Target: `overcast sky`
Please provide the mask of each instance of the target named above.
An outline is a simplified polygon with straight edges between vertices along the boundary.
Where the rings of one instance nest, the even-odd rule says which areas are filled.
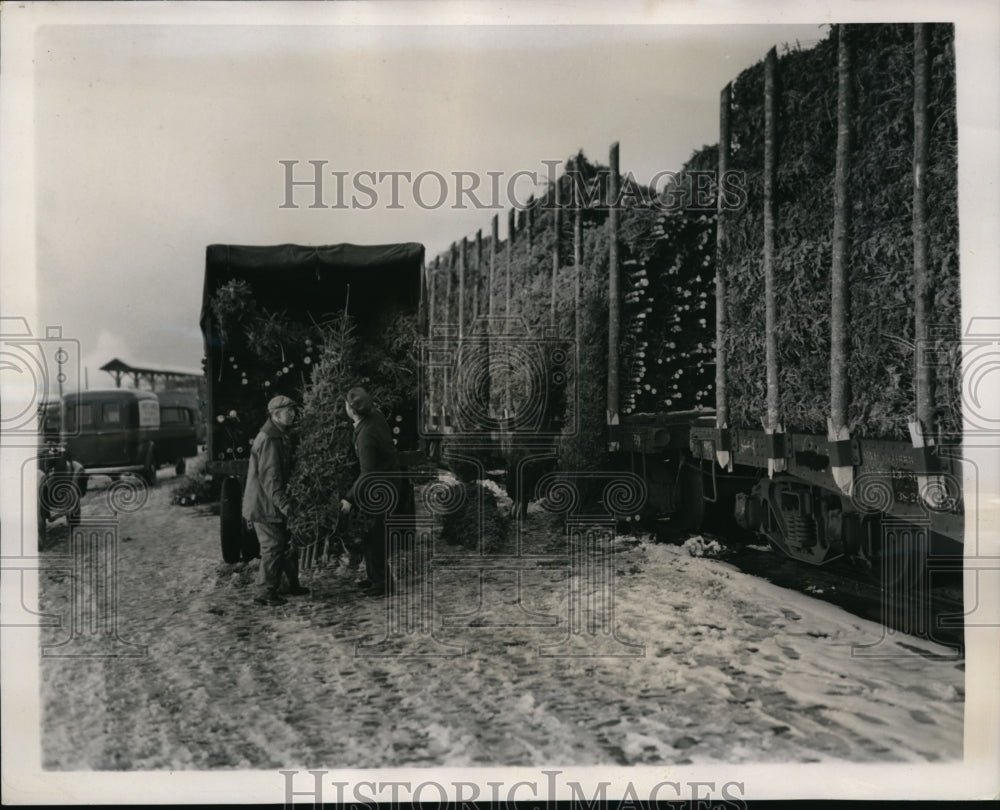
[[[677,170],[697,148],[717,140],[719,90],[743,69],[762,58],[772,45],[812,46],[830,30],[818,23],[792,26],[587,26],[298,27],[54,25],[38,29],[35,76],[37,258],[40,320],[80,339],[91,386],[111,381],[98,367],[115,356],[128,362],[197,369],[203,352],[198,324],[206,244],[422,242],[430,256],[481,227],[488,234],[494,210],[455,210],[455,171],[484,178],[477,199],[493,203],[487,172],[502,172],[501,192],[517,170],[547,172],[543,160],[562,160],[579,150],[605,163],[611,143],[620,141],[621,167],[643,183],[660,170]],[[295,180],[314,177],[310,160],[325,160],[324,172],[346,171],[344,203],[371,204],[368,194],[352,193],[352,179],[361,171],[437,172],[449,180],[445,206],[428,211],[417,205],[405,179],[400,180],[399,208],[391,208],[391,181],[374,182],[379,199],[371,209],[310,209],[315,197],[311,188],[295,188],[292,209],[286,209],[284,160],[294,160]],[[428,175],[419,188],[423,204],[431,207],[440,195],[440,182]],[[336,180],[326,173],[322,203],[337,204]],[[532,188],[523,177],[514,190],[523,200]],[[506,234],[506,214],[501,210],[501,238]]]

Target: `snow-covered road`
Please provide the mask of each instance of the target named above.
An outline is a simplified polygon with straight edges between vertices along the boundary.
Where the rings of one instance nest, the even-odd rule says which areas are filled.
[[[54,769],[167,769],[328,767],[612,765],[655,764],[952,761],[962,758],[965,665],[943,646],[897,634],[807,595],[783,589],[716,560],[690,556],[684,548],[628,536],[614,539],[611,558],[576,557],[576,568],[553,517],[532,509],[523,537],[523,552],[541,556],[515,566],[447,548],[448,558],[409,579],[394,610],[418,606],[414,593],[426,595],[432,623],[378,646],[398,614],[386,612],[390,602],[361,598],[344,568],[321,569],[304,578],[313,593],[276,608],[251,604],[253,568],[219,563],[218,520],[208,509],[172,507],[165,478],[142,510],[119,516],[119,635],[149,649],[144,657],[42,659],[43,767]],[[68,616],[71,578],[55,562],[40,573],[42,610]],[[55,561],[69,550],[64,526],[51,527],[48,556]],[[582,615],[611,620],[614,633],[569,626],[568,619]],[[100,491],[85,500],[84,515],[102,512]],[[46,628],[42,643],[57,644],[67,631]],[[611,594],[611,580],[593,574],[614,569],[612,601],[593,601]],[[442,652],[438,657],[401,657],[393,652]]]

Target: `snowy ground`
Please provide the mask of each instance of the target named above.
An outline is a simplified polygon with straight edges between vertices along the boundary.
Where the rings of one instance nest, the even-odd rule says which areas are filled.
[[[481,568],[475,555],[447,547],[450,562],[433,563],[433,580],[415,568],[396,607],[410,605],[418,592],[432,596],[432,625],[388,637],[390,602],[359,597],[352,572],[327,568],[303,576],[312,593],[276,608],[251,604],[253,567],[220,563],[217,518],[207,509],[170,505],[171,473],[164,472],[144,509],[119,516],[119,635],[149,649],[145,658],[42,658],[43,766],[49,769],[164,769],[330,767],[606,765],[656,764],[946,761],[961,759],[965,666],[942,647],[898,634],[883,638],[883,628],[831,605],[739,572],[725,563],[637,537],[616,537],[613,546],[613,601],[592,601],[612,591],[598,577],[606,558],[577,557],[577,576],[569,573],[567,542],[553,518],[533,507],[523,537],[523,552],[540,555],[514,570],[494,560]],[[61,522],[48,529],[50,565],[40,575],[42,611],[69,616],[72,578],[65,572],[66,530]],[[611,621],[614,633],[567,627],[571,602]],[[84,515],[103,512],[103,492],[87,495]],[[59,643],[67,630],[44,630],[43,644]],[[856,645],[870,645],[882,657],[862,656]],[[437,657],[403,657],[393,653],[450,653]],[[595,649],[618,657],[593,657]]]

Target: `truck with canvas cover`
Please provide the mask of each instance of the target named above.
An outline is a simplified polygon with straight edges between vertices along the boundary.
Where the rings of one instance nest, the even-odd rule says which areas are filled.
[[[206,267],[200,323],[204,339],[207,386],[207,473],[219,482],[222,557],[229,563],[257,555],[256,539],[240,515],[252,441],[267,418],[267,401],[281,393],[301,403],[320,359],[329,354],[337,337],[349,328],[362,357],[379,358],[381,347],[394,338],[400,318],[422,318],[424,247],[418,243],[370,246],[346,244],[311,246],[288,244],[269,246],[208,245],[206,253]],[[398,429],[397,446],[402,451],[415,450],[417,439],[415,390],[410,402],[395,402],[391,418]],[[351,384],[378,385],[378,368],[365,367],[367,376],[351,380]],[[330,410],[338,408],[345,390],[331,393]]]

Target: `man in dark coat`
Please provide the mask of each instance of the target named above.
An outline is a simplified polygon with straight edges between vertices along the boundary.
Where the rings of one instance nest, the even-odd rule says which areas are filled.
[[[383,415],[374,407],[370,396],[364,388],[356,387],[347,392],[345,399],[346,411],[354,423],[354,443],[360,466],[360,475],[382,472],[394,473],[399,470],[396,449],[393,443],[392,433]],[[361,587],[367,587],[369,595],[377,597],[392,593],[395,586],[386,558],[385,515],[357,515],[363,522],[363,543],[366,571],[370,585],[363,583]],[[357,481],[340,502],[344,513],[350,513],[356,505]],[[390,477],[390,481],[395,488],[400,489],[398,477]]]
[[[287,526],[289,507],[287,487],[291,474],[291,451],[288,432],[296,418],[296,402],[285,396],[276,396],[268,404],[269,418],[255,438],[251,448],[248,473],[242,507],[242,516],[254,525],[260,546],[261,560],[258,581],[261,588],[254,601],[264,605],[279,605],[287,603],[278,593],[283,573],[287,577],[290,595],[303,595],[309,592],[299,584],[297,553],[291,548]]]

